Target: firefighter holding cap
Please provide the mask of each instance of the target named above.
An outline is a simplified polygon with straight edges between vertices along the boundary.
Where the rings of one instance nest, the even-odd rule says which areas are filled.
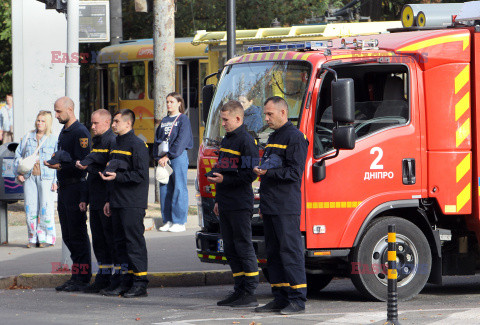
[[[220,306],[241,307],[254,307],[259,305],[254,294],[257,287],[259,274],[257,260],[252,241],[251,219],[253,210],[253,194],[252,183],[257,177],[253,172],[253,167],[258,161],[259,152],[254,140],[243,123],[244,109],[239,101],[229,101],[221,109],[220,114],[223,126],[227,132],[222,141],[217,166],[206,176],[209,181],[216,184],[217,193],[215,199],[214,213],[219,215],[225,255],[233,273],[234,281],[234,292],[216,303]]]
[[[274,300],[263,306],[255,308],[255,312],[279,312],[284,315],[301,313],[305,311],[305,305],[307,289],[303,246],[300,228],[301,198],[301,181],[304,170],[308,146],[308,142],[303,134],[288,119],[288,105],[283,98],[276,96],[267,99],[264,105],[265,120],[270,128],[274,130],[269,137],[260,166],[254,168],[255,174],[261,177],[260,190],[260,211],[263,218],[267,257],[267,264]]]

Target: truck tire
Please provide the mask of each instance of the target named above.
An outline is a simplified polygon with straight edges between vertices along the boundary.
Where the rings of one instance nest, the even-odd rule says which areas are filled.
[[[317,293],[327,286],[331,281],[333,279],[333,275],[327,274],[311,274],[307,273],[306,275],[307,283],[307,294],[311,295]]]
[[[351,278],[354,285],[362,294],[371,299],[382,301],[387,301],[387,262],[388,240],[387,242],[388,225],[396,225],[397,257],[397,291],[399,300],[407,300],[413,297],[422,290],[428,279],[431,268],[431,251],[428,241],[420,229],[413,223],[404,219],[396,217],[384,217],[371,223],[366,230],[359,243],[354,249],[351,259]]]

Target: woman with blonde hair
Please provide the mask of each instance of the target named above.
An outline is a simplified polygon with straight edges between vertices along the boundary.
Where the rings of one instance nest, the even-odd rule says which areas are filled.
[[[28,240],[27,249],[35,245],[42,248],[55,245],[56,235],[54,213],[54,193],[57,189],[56,170],[48,168],[44,165],[44,161],[49,160],[54,152],[57,150],[57,136],[52,133],[52,113],[49,111],[40,111],[36,117],[35,126],[35,130],[28,132],[22,139],[15,152],[15,171],[19,182],[23,183],[24,187],[25,207],[28,235]],[[17,169],[20,159],[33,155],[37,149],[38,154],[38,158],[32,170],[24,174],[18,174]]]

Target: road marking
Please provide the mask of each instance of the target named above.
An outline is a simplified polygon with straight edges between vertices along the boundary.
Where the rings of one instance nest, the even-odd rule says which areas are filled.
[[[312,321],[311,317],[324,317],[328,318],[315,324],[357,324],[361,325],[366,324],[370,324],[387,319],[387,310],[379,312],[334,313],[310,313],[288,316],[276,314],[262,314],[240,317],[208,318],[181,320],[175,320],[152,323],[155,325],[165,325],[169,324],[188,325],[196,325],[200,323],[219,322],[227,322],[252,320],[262,320],[275,319],[279,318],[283,319],[292,317],[298,321],[303,318]],[[399,311],[399,320],[403,317],[409,319],[413,316],[407,314],[418,314],[446,312],[454,312],[443,319],[432,322],[431,318],[427,321],[432,325],[453,325],[455,324],[464,325],[466,320],[473,320],[476,322],[480,313],[480,308],[475,308],[471,309],[465,308],[447,308],[443,309],[416,309]],[[336,318],[330,318],[337,316]]]

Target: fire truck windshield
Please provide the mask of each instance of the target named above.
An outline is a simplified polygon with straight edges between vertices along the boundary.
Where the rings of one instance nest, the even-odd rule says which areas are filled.
[[[223,104],[230,100],[237,100],[242,103],[245,111],[244,123],[249,131],[260,139],[260,143],[265,143],[271,130],[265,124],[263,112],[263,104],[266,99],[272,96],[281,96],[287,101],[289,108],[289,119],[294,125],[298,124],[301,111],[306,96],[306,91],[312,68],[308,62],[300,61],[282,61],[270,62],[256,62],[231,65],[225,68],[220,79],[211,107],[206,128],[206,138],[219,141],[223,138],[225,131],[221,125],[220,110]]]

